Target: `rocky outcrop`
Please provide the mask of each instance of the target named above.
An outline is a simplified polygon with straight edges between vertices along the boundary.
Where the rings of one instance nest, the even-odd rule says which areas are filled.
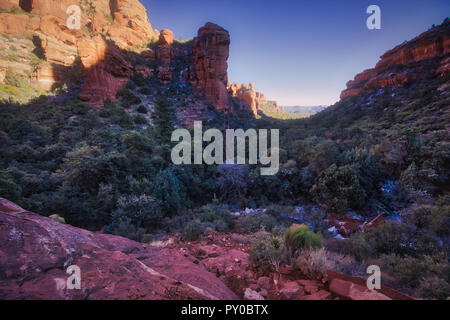
[[[85,101],[94,106],[99,107],[103,106],[105,100],[115,100],[117,92],[124,87],[133,74],[133,68],[130,63],[126,60],[118,47],[108,44],[100,35],[92,39],[94,40],[80,41],[78,44],[79,55],[84,67],[84,83],[80,95],[80,99]]]
[[[260,113],[263,106],[267,106],[276,112],[281,112],[281,108],[279,108],[277,102],[273,101],[268,101],[264,94],[255,91],[254,85],[255,84],[251,83],[247,86],[243,84],[232,84],[228,86],[228,90],[231,97],[238,99],[241,109],[248,109],[256,116]]]
[[[42,58],[49,64],[37,67],[30,80],[45,90],[49,90],[63,81],[64,75],[68,73],[66,67],[72,67],[79,56],[84,70],[83,85],[81,89],[81,98],[95,106],[101,106],[106,99],[115,99],[116,92],[121,89],[132,74],[131,66],[123,53],[133,47],[145,46],[150,40],[158,38],[159,33],[153,29],[148,19],[145,7],[137,0],[111,0],[84,1],[62,0],[57,2],[44,0],[12,1],[2,2],[1,8],[8,13],[0,13],[0,33],[28,38],[34,37],[35,50],[42,53]],[[77,3],[81,9],[81,29],[69,29],[67,22],[69,15],[67,11],[68,7]],[[111,41],[105,42],[106,34]]]
[[[215,24],[208,23],[198,31],[198,35],[195,40],[186,44],[179,43],[174,46],[174,36],[172,30],[164,29],[160,32],[152,29],[145,7],[137,0],[111,0],[85,1],[62,0],[55,3],[44,0],[17,1],[11,0],[1,4],[4,13],[0,13],[0,33],[28,38],[34,37],[33,42],[47,64],[37,66],[30,79],[32,83],[46,90],[52,89],[64,83],[64,75],[71,73],[66,69],[74,66],[80,57],[83,75],[80,98],[96,107],[101,107],[106,99],[114,100],[117,93],[134,73],[142,74],[145,78],[154,75],[164,86],[173,81],[182,82],[190,82],[200,96],[204,97],[219,110],[227,110],[229,106],[229,96],[227,90],[227,61],[229,53],[230,38],[228,32]],[[81,29],[72,29],[67,26],[68,6],[78,4],[81,9]],[[130,52],[140,55],[147,61],[156,60],[146,69],[130,61]],[[150,41],[158,39],[158,43],[154,50],[144,49]]]
[[[136,242],[116,236],[94,233],[80,229],[31,213],[0,197],[0,299],[123,299],[127,300],[148,299],[236,299],[236,295],[232,292],[213,274],[209,272],[190,255],[177,249],[161,248]],[[66,272],[69,266],[74,265],[80,267],[81,289],[70,290],[66,284],[69,276]]]
[[[382,284],[380,289],[375,289],[371,290],[367,288],[366,279],[345,275],[344,274],[332,271],[328,271],[329,290],[333,293],[345,299],[354,300],[415,300],[415,299]]]
[[[369,69],[359,74],[351,81],[347,82],[347,89],[341,93],[341,99],[357,95],[362,92],[376,88],[393,87],[400,87],[411,81],[422,80],[433,76],[443,77],[449,74],[450,68],[450,20],[446,20],[442,25],[433,28],[415,38],[396,47],[382,55],[380,60],[377,64],[374,69]]]
[[[192,85],[210,101],[218,110],[227,110],[229,106],[229,96],[227,90],[227,74],[230,38],[228,31],[217,25],[209,22],[199,29],[198,34],[194,41],[193,48],[193,63],[191,79]]]

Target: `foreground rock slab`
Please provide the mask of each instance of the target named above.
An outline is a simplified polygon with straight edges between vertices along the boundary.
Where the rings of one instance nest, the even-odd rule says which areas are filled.
[[[135,242],[121,237],[94,233],[63,224],[27,211],[5,199],[0,198],[0,299],[133,299],[237,299],[236,295],[229,289],[213,274],[207,271],[202,265],[193,263],[193,258],[172,249],[160,248]],[[81,290],[69,290],[66,286],[68,275],[65,270],[72,265],[77,265],[81,272]]]

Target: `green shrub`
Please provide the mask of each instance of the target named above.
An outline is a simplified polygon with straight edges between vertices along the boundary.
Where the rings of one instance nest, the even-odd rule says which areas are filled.
[[[183,203],[184,195],[181,191],[179,179],[174,175],[173,171],[169,168],[168,168],[158,173],[154,181],[155,188],[153,192],[153,196],[161,202],[164,214],[168,216],[173,216],[177,214],[181,208]]]
[[[313,193],[315,194],[319,201],[323,202],[330,210],[335,210],[341,213],[346,212],[349,208],[358,209],[364,205],[366,201],[366,194],[364,190],[361,186],[357,175],[354,169],[349,165],[338,167],[334,164],[321,173],[316,184],[313,188]]]
[[[152,94],[152,90],[148,87],[143,87],[139,89],[138,88],[138,92],[143,95],[148,95]]]
[[[263,213],[252,213],[245,216],[242,220],[242,225],[246,233],[253,233],[259,231],[263,227],[266,231],[271,232],[273,228],[277,225],[277,221],[273,216]]]
[[[136,227],[138,229],[143,228],[144,230],[153,229],[160,225],[163,216],[159,202],[154,199],[153,197],[145,195],[138,196],[128,196],[119,198],[117,205],[117,209],[113,212],[113,221],[118,221],[125,220]]]
[[[142,239],[146,231],[142,228],[137,227],[129,218],[125,217],[121,217],[115,224],[113,229],[112,230],[112,234],[120,236],[125,237],[138,242]]]
[[[436,292],[438,288],[435,287],[436,282],[442,284],[442,288],[448,287],[450,268],[445,254],[441,253],[442,254],[429,255],[427,254],[415,257],[411,256],[403,256],[396,254],[382,254],[379,259],[369,261],[380,266],[381,270],[394,277],[399,281],[402,288],[415,290],[418,297],[427,298],[442,298],[442,293]],[[429,286],[425,286],[424,279],[439,279]],[[449,292],[447,291],[447,296]]]
[[[432,277],[424,278],[420,280],[419,285],[415,291],[414,290],[414,295],[421,298],[428,299],[449,300],[450,296],[450,285],[447,280],[434,276]]]
[[[147,108],[143,105],[140,105],[137,109],[137,111],[138,113],[147,114],[148,112]]]
[[[201,222],[197,220],[194,220],[189,222],[184,226],[182,234],[182,239],[186,241],[194,241],[199,239],[202,235],[205,229],[205,226]]]
[[[286,247],[290,254],[294,254],[300,250],[310,248],[321,248],[323,244],[323,239],[322,235],[310,231],[307,225],[294,225],[286,230],[284,237],[284,242]]]
[[[147,124],[147,120],[144,116],[140,115],[136,115],[134,118],[134,123],[139,124]]]
[[[363,265],[359,264],[352,258],[350,256],[328,251],[323,248],[319,249],[310,249],[301,250],[295,262],[295,266],[305,274],[311,277],[320,277],[326,274],[328,270],[339,272],[352,275],[364,271]]]
[[[351,254],[361,261],[371,258],[376,258],[384,254],[396,254],[402,256],[410,255],[411,256],[417,256],[423,254],[430,254],[437,251],[437,243],[434,236],[424,231],[418,230],[407,224],[392,222],[386,222],[376,228],[369,229],[364,232],[360,232],[353,234],[350,240],[344,243],[344,251]]]
[[[121,100],[122,104],[125,108],[128,108],[132,106],[133,105],[138,104],[142,102],[140,98],[135,95],[130,89],[126,88],[124,88],[118,92],[116,96]]]
[[[0,178],[0,197],[6,198],[7,199],[11,201],[18,201],[21,199],[21,195],[22,191],[21,187],[18,185],[13,181],[9,179],[6,179]]]
[[[249,252],[249,262],[256,265],[260,269],[269,272],[276,271],[282,262],[286,262],[285,256],[283,252],[283,246],[282,239],[278,237],[275,237],[268,232],[262,230],[256,233],[254,237],[251,241]]]
[[[130,129],[134,128],[134,124],[133,119],[129,113],[121,107],[116,104],[116,103],[109,101],[105,101],[104,109],[102,109],[100,116],[103,117],[110,117],[112,123],[120,125],[122,128],[126,129]]]
[[[234,226],[234,222],[233,218],[225,207],[210,204],[200,208],[197,214],[197,218],[203,223],[207,222],[211,223],[215,230],[222,233],[229,232]]]
[[[28,86],[28,82],[25,76],[20,74],[13,71],[12,68],[8,68],[6,72],[6,80],[9,85],[19,88],[22,88]]]

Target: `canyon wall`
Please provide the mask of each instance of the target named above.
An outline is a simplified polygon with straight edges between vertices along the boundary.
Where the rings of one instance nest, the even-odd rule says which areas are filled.
[[[375,68],[366,70],[359,74],[352,80],[347,83],[347,87],[341,94],[341,99],[357,95],[362,92],[376,88],[393,87],[399,87],[404,85],[409,82],[420,80],[437,76],[443,77],[449,74],[450,66],[450,21],[447,19],[444,23],[425,32],[417,37],[390,50],[381,56],[380,61],[376,64]]]
[[[251,83],[247,86],[243,84],[238,84],[234,83],[230,85],[229,84],[228,89],[230,96],[237,99],[240,105],[241,109],[249,109],[256,117],[261,111],[263,105],[269,106],[273,111],[278,112],[282,112],[282,110],[275,101],[271,101],[267,100],[264,94],[256,91],[253,83]]]
[[[102,107],[105,100],[116,100],[116,94],[134,74],[138,73],[146,77],[155,75],[162,85],[167,85],[173,81],[190,83],[198,94],[206,99],[219,110],[229,110],[229,97],[227,89],[227,61],[229,53],[230,36],[226,30],[212,23],[207,23],[199,29],[197,37],[186,45],[175,45],[173,32],[165,28],[160,32],[153,30],[145,8],[138,0],[63,0],[59,1],[37,0],[5,0],[0,3],[0,33],[26,39],[36,47],[31,50],[39,53],[39,57],[46,62],[34,67],[30,79],[31,83],[45,90],[51,90],[58,86],[77,64],[81,64],[81,81],[80,99],[96,107]],[[68,29],[67,20],[71,13],[66,10],[72,5],[78,5],[81,9],[81,29]],[[7,63],[0,66],[2,73],[9,67],[17,69],[17,66]],[[135,63],[141,58],[147,60],[153,67]],[[29,68],[26,60],[22,68]],[[156,47],[148,45],[157,42]]]

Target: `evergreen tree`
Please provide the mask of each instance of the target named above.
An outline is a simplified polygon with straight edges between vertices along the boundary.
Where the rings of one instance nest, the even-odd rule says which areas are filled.
[[[174,121],[175,111],[171,105],[164,96],[158,95],[155,101],[155,106],[152,115],[155,136],[161,143],[166,144],[170,144],[171,135],[174,129]]]

